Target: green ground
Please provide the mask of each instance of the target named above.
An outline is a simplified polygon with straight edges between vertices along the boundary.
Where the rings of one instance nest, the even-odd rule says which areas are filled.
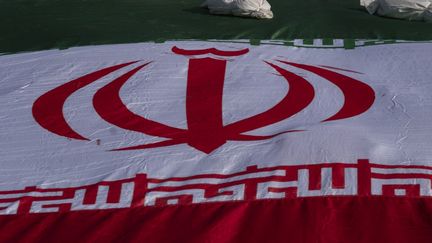
[[[0,0],[0,53],[25,51],[67,47],[80,45],[153,41],[172,39],[275,39],[284,40],[296,38],[370,38],[388,39],[432,40],[432,24],[402,21],[371,16],[359,6],[359,0],[270,0],[275,14],[275,19],[268,21],[232,17],[208,16],[207,11],[198,7],[202,0]]]

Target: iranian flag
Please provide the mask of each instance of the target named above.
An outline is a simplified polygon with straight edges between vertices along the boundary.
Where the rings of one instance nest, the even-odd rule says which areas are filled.
[[[184,38],[161,39],[117,42],[100,40],[80,46],[56,49],[42,47],[18,41],[14,44],[3,44],[0,62],[0,237],[2,242],[323,242],[432,242],[432,68],[432,42],[365,38],[265,38],[258,40],[235,36],[198,40],[186,33]],[[236,21],[257,21],[202,15],[206,18]],[[275,22],[281,13],[275,8]]]

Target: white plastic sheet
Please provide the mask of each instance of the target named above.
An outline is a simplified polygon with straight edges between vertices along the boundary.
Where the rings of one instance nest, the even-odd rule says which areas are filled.
[[[432,22],[432,0],[361,0],[361,5],[365,7],[370,14],[374,14],[389,17],[403,19],[418,21],[423,21]]]
[[[203,7],[207,7],[211,14],[234,15],[234,16],[249,17],[261,19],[269,19],[273,18],[273,13],[272,13],[270,4],[265,0],[206,0],[202,5]]]

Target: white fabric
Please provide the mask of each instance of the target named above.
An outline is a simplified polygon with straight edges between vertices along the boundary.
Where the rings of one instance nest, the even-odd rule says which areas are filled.
[[[411,20],[415,20],[432,22],[432,0],[361,0],[361,5],[365,7],[371,15],[372,14],[395,18]]]
[[[270,4],[265,0],[206,0],[202,5],[203,7],[207,7],[210,11],[211,14],[236,15],[235,16],[249,17],[261,19],[269,19],[273,18],[273,13],[272,13]]]
[[[47,188],[67,188],[93,184],[102,181],[114,181],[132,178],[137,174],[146,174],[151,178],[175,178],[206,174],[231,174],[241,172],[251,165],[261,168],[340,162],[355,163],[359,159],[368,159],[374,163],[388,165],[432,165],[432,95],[431,43],[405,43],[360,47],[353,50],[291,47],[280,45],[267,45],[251,46],[246,43],[230,43],[191,41],[168,42],[162,43],[143,43],[84,47],[0,56],[0,191],[19,190],[31,186]],[[164,137],[128,130],[108,122],[96,112],[93,103],[96,92],[136,67],[151,62],[125,83],[118,94],[129,110],[138,116],[179,129],[188,129],[187,102],[189,62],[193,59],[209,62],[207,58],[227,59],[223,87],[223,125],[227,126],[241,120],[250,118],[267,111],[279,103],[292,86],[271,66],[266,61],[302,77],[314,88],[314,99],[304,110],[291,117],[243,133],[254,136],[266,136],[292,130],[298,131],[259,141],[244,141],[230,140],[209,154],[200,151],[186,143],[140,150],[110,151],[117,148],[166,141]],[[32,106],[37,99],[48,92],[75,79],[104,68],[135,60],[141,61],[120,69],[80,89],[67,98],[62,111],[70,127],[90,140],[68,139],[53,133],[40,126],[33,117]],[[321,122],[339,111],[347,99],[338,86],[312,72],[283,63],[277,60],[316,66],[323,65],[329,70],[356,79],[372,88],[376,98],[371,108],[360,115],[346,119]],[[213,50],[237,51],[249,47],[249,52],[241,56],[224,58],[213,54],[191,56],[176,54],[171,50],[175,46],[188,50]],[[114,107],[108,99],[105,107]],[[272,183],[261,188],[275,187]],[[300,179],[308,175],[302,172]],[[270,194],[263,192],[262,197]]]

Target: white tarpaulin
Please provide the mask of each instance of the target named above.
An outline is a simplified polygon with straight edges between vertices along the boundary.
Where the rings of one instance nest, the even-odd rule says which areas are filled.
[[[361,0],[361,5],[367,9],[370,14],[375,14],[383,16],[402,19],[413,20],[422,20],[432,22],[432,0]]]
[[[203,7],[207,7],[212,14],[232,15],[244,17],[249,17],[261,19],[269,19],[273,18],[273,13],[272,13],[270,4],[265,0],[206,0],[202,5]]]

